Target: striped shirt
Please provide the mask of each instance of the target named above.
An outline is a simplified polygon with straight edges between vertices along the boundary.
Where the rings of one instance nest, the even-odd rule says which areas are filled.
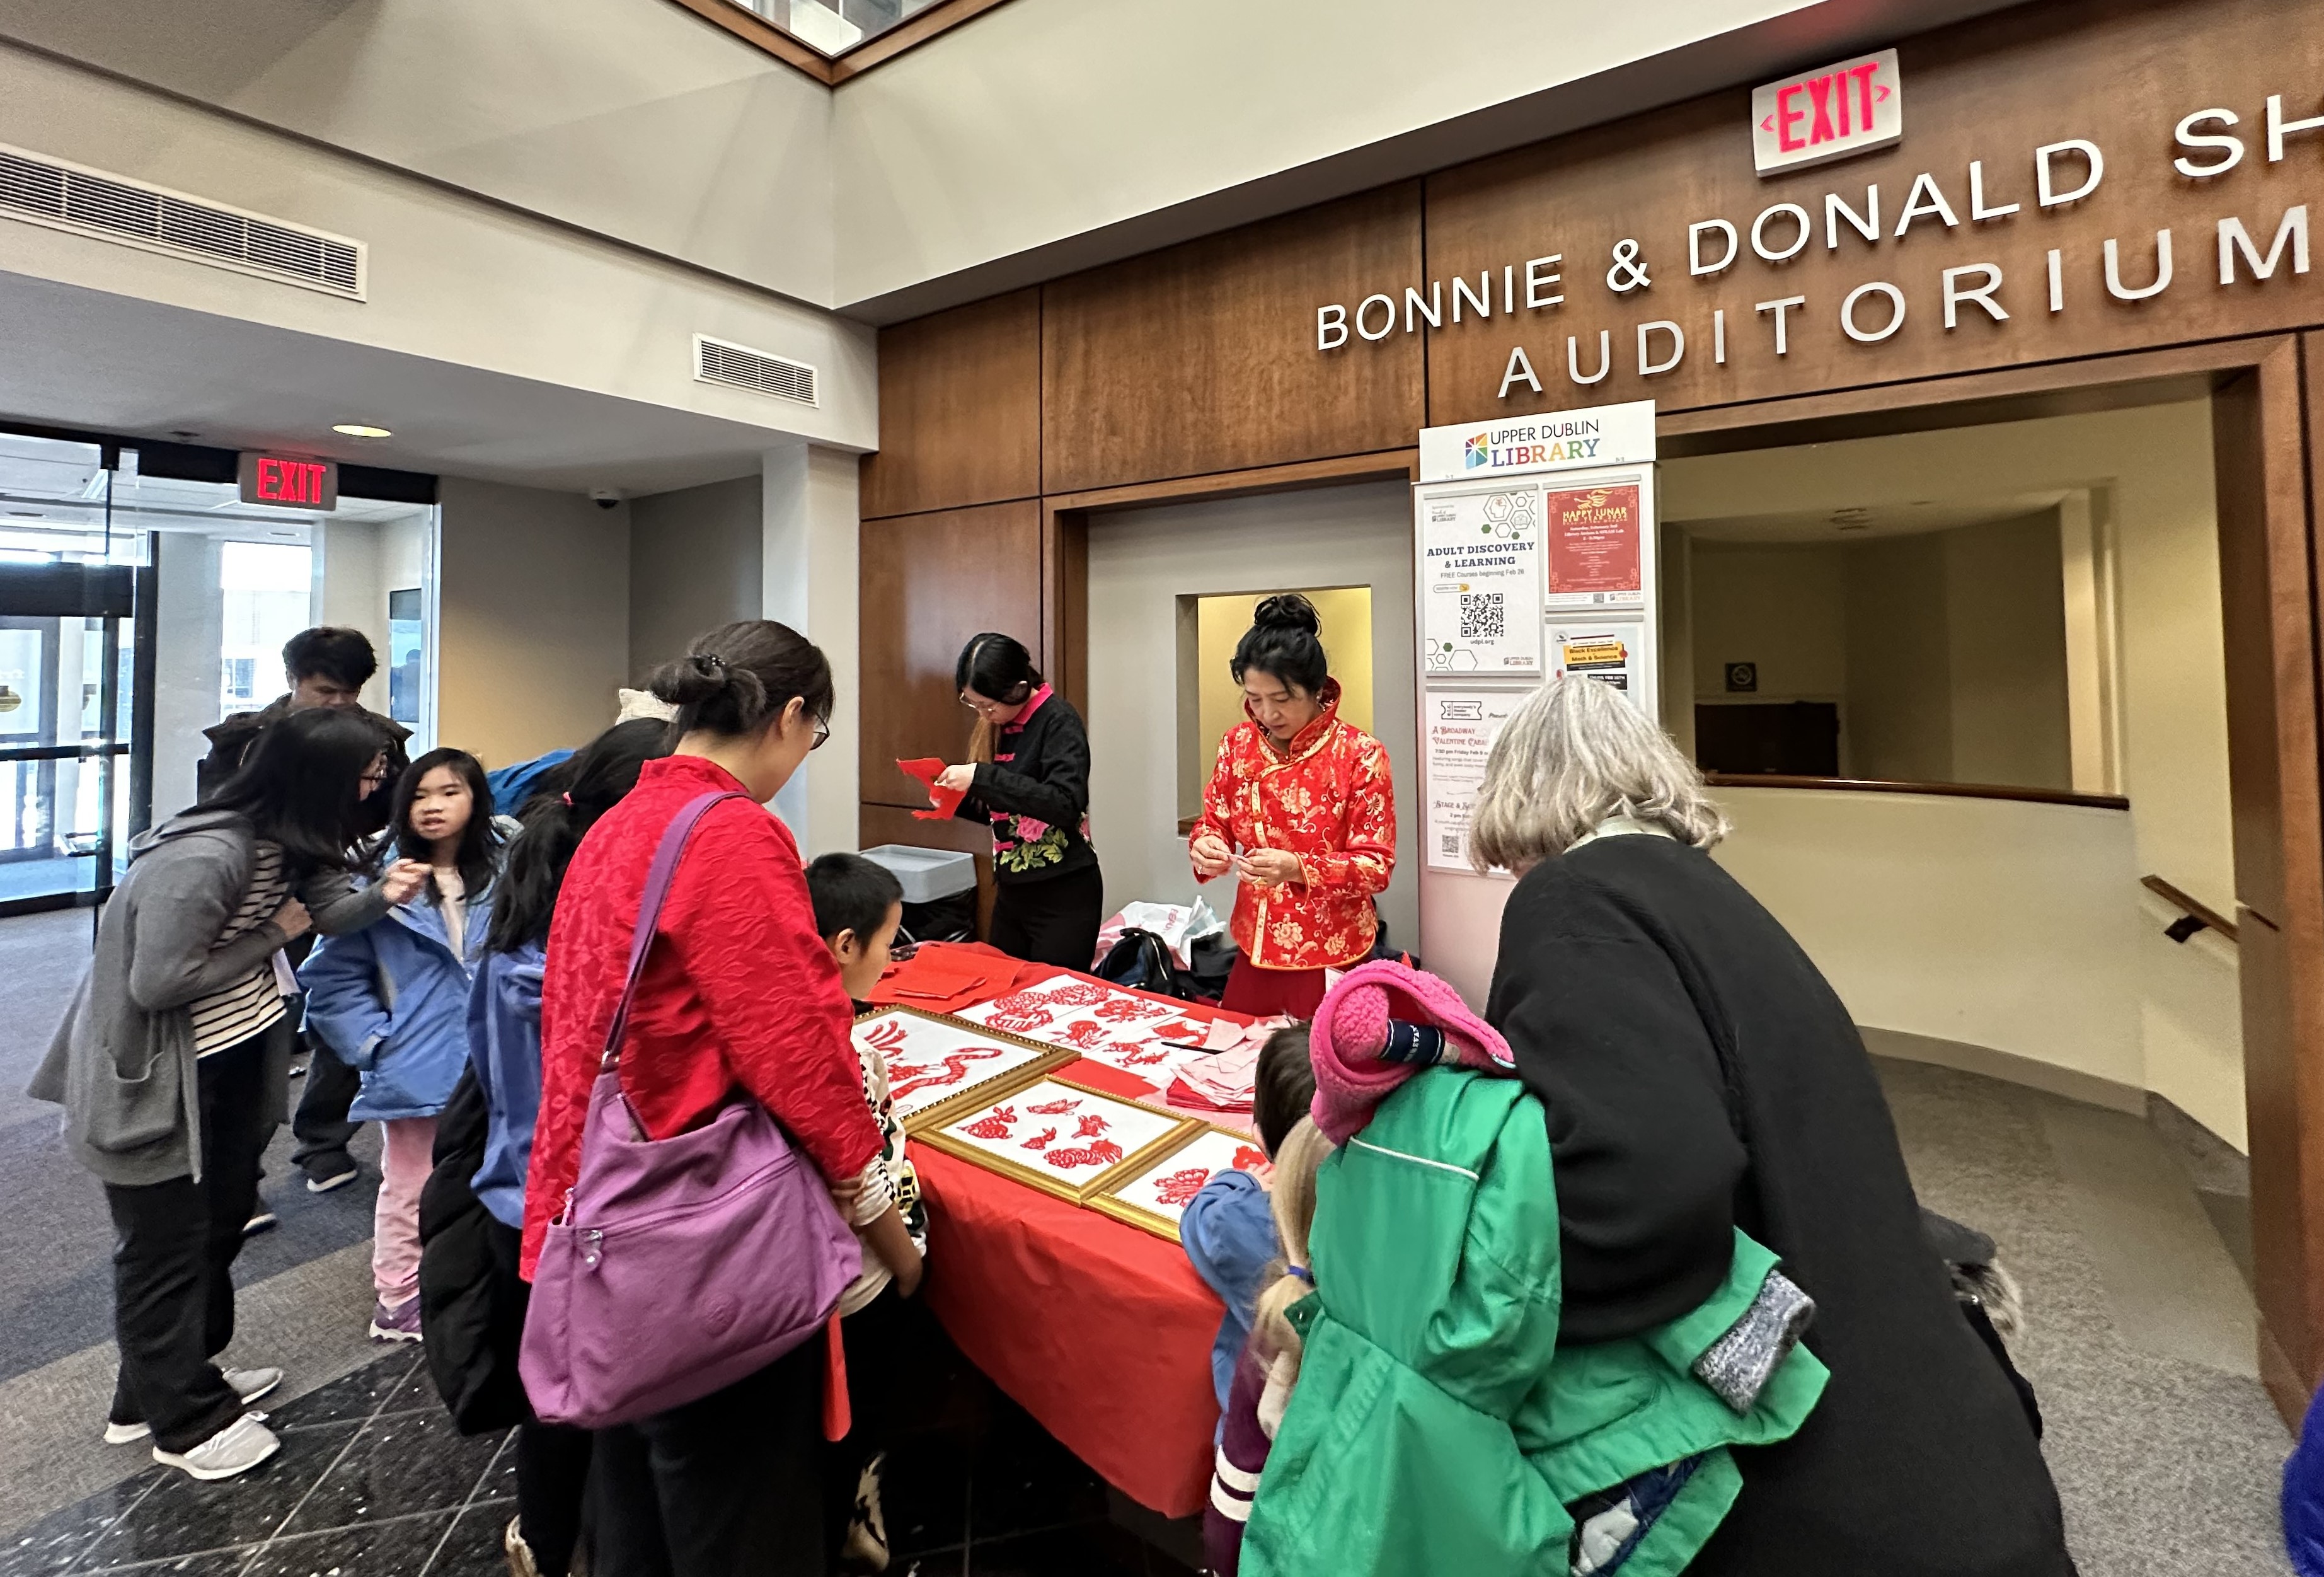
[[[190,1008],[198,1058],[222,1051],[271,1027],[286,1014],[281,973],[275,964],[279,952],[236,981],[192,1001]],[[290,894],[290,883],[281,846],[262,838],[254,843],[250,881],[243,899],[214,945],[221,945],[244,935],[271,919]]]

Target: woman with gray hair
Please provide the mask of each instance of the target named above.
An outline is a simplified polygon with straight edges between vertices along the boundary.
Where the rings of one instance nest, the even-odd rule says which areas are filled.
[[[1494,744],[1471,833],[1475,862],[1515,872],[1487,1013],[1545,1109],[1563,1239],[1563,1342],[1600,1342],[1642,1333],[1694,1309],[1726,1277],[1736,1229],[1773,1248],[1819,1311],[1806,1341],[1832,1373],[1821,1405],[1793,1440],[1735,1454],[1745,1485],[1719,1533],[1688,1568],[1689,1577],[1878,1572],[1884,1577],[2060,1577],[2071,1572],[2056,1493],[2016,1390],[1957,1305],[1944,1266],[1929,1249],[1887,1108],[1849,1011],[1784,927],[1708,855],[1729,827],[1692,766],[1658,726],[1600,682],[1570,678],[1545,687],[1517,710]]]

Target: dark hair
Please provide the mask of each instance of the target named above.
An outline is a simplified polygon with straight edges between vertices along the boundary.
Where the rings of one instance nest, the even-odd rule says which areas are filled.
[[[432,848],[410,825],[410,807],[424,777],[438,767],[450,768],[465,781],[472,800],[472,813],[461,835],[456,862],[466,894],[471,901],[493,883],[504,838],[494,824],[493,796],[484,767],[473,754],[455,749],[440,748],[425,753],[402,771],[395,786],[390,820],[394,853],[402,858],[432,863]],[[381,857],[383,864],[387,856],[383,848]]]
[[[280,845],[292,866],[303,871],[353,868],[353,846],[364,833],[361,779],[371,761],[385,753],[382,733],[367,717],[342,709],[316,707],[293,712],[272,723],[256,736],[236,773],[203,807],[235,813],[249,820],[257,836]]]
[[[800,699],[807,715],[818,723],[828,721],[835,699],[831,668],[821,650],[789,627],[773,621],[752,620],[727,624],[695,639],[686,657],[660,667],[652,676],[650,687],[658,697],[678,707],[674,729],[678,737],[699,730],[727,737],[756,734],[780,716],[792,698]]]
[[[1276,1030],[1264,1044],[1257,1064],[1252,1112],[1263,1148],[1271,1158],[1276,1155],[1292,1129],[1309,1113],[1315,1090],[1310,1047],[1310,1026],[1303,1021]]]
[[[1241,684],[1248,669],[1258,669],[1312,696],[1321,691],[1328,677],[1328,662],[1320,639],[1321,619],[1309,598],[1295,592],[1268,596],[1257,604],[1251,627],[1241,636],[1231,661],[1232,678]]]
[[[615,724],[543,777],[540,788],[524,804],[520,830],[509,843],[485,945],[490,951],[508,953],[528,944],[547,945],[555,906],[567,866],[588,828],[633,788],[645,761],[670,754],[669,725],[658,719],[640,718]]]
[[[359,689],[377,673],[377,659],[371,641],[361,631],[346,627],[319,626],[300,631],[286,642],[281,654],[286,669],[294,681],[319,675],[350,689]]]
[[[1044,681],[1027,648],[1010,635],[990,632],[977,634],[965,644],[955,665],[955,691],[972,691],[1001,705],[1020,705]]]
[[[868,941],[879,931],[891,908],[901,901],[904,892],[897,877],[884,866],[853,853],[832,853],[820,856],[807,865],[806,874],[817,934],[827,942],[850,930],[862,941]]]

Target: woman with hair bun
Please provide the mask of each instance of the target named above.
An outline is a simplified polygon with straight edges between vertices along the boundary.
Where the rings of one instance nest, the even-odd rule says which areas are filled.
[[[1231,659],[1231,671],[1242,688],[1247,719],[1224,734],[1188,848],[1196,876],[1205,882],[1233,871],[1240,876],[1231,928],[1240,951],[1224,991],[1223,1006],[1238,1011],[1309,1018],[1323,994],[1324,973],[1370,957],[1379,928],[1373,900],[1393,877],[1397,829],[1388,755],[1378,740],[1338,717],[1340,685],[1329,676],[1318,613],[1307,597],[1291,592],[1261,600]]]
[[[1102,913],[1102,878],[1086,825],[1090,753],[1086,731],[1078,711],[1045,681],[1024,645],[1006,634],[986,632],[971,638],[957,659],[955,681],[961,701],[977,715],[967,764],[950,766],[936,779],[938,787],[965,793],[955,815],[991,825],[997,895],[989,941],[1012,956],[1084,972],[1093,966]]]
[[[563,1213],[577,1176],[591,1089],[628,973],[630,948],[657,848],[678,816],[706,796],[729,794],[705,810],[674,870],[627,1016],[617,1070],[629,1109],[653,1141],[698,1129],[737,1097],[761,1104],[838,1194],[852,1199],[885,1143],[862,1095],[849,1000],[816,928],[799,852],[789,830],[764,807],[826,737],[835,687],[825,654],[785,624],[748,620],[713,630],[652,678],[654,694],[678,706],[672,753],[641,766],[634,787],[595,818],[567,864],[549,928],[541,999],[542,1094],[523,1196],[520,1273],[533,1277],[549,1224]],[[825,1343],[810,1340],[723,1390],[596,1434],[592,1469],[597,1501],[594,1571],[695,1576],[823,1574],[820,1399]]]

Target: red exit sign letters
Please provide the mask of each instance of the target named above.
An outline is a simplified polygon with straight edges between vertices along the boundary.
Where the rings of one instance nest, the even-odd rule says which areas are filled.
[[[336,509],[338,491],[337,467],[335,462],[244,452],[240,455],[240,493],[243,503],[328,512]]]
[[[1896,50],[1890,49],[1792,76],[1754,89],[1751,112],[1755,169],[1762,175],[1818,164],[1895,143],[1902,137],[1902,97]]]

